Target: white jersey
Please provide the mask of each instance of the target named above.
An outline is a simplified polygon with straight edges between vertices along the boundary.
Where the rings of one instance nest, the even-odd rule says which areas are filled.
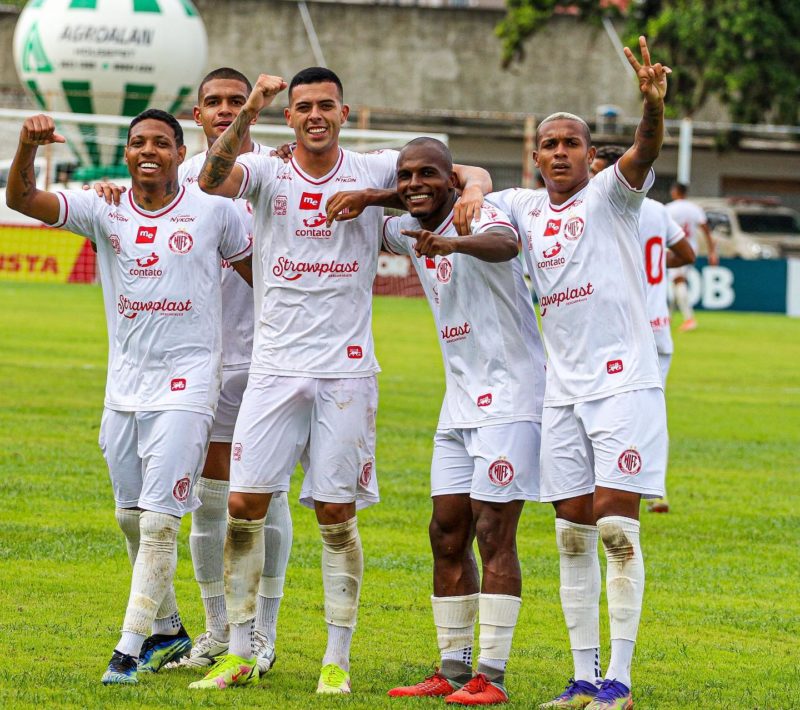
[[[544,389],[545,359],[530,295],[523,278],[520,260],[516,258],[500,263],[489,263],[468,255],[457,253],[443,257],[416,257],[413,250],[414,239],[401,234],[401,229],[422,230],[418,221],[409,215],[385,219],[383,235],[384,244],[389,251],[410,256],[419,276],[433,313],[444,361],[446,389],[438,426],[439,430],[471,428],[524,420],[540,422]],[[506,215],[484,203],[479,219],[472,223],[472,234],[489,231],[498,226],[513,229]],[[457,236],[452,213],[436,230],[437,234],[452,237]]]
[[[671,218],[665,206],[659,202],[646,197],[642,205],[639,222],[639,237],[644,253],[647,301],[647,309],[657,348],[659,354],[668,354],[673,352],[673,344],[670,328],[670,313],[668,303],[668,290],[666,274],[667,248],[684,238],[684,229]]]
[[[335,223],[326,228],[325,202],[338,191],[394,187],[396,176],[397,151],[362,154],[340,149],[338,160],[330,172],[319,179],[305,174],[294,159],[285,164],[280,158],[249,154],[238,157],[245,174],[238,197],[248,198],[254,209],[254,238],[253,278],[256,309],[256,324],[251,373],[328,378],[366,377],[379,371],[371,332],[372,286],[375,279],[383,211],[377,207],[367,208],[357,219]]]
[[[638,220],[641,203],[654,178],[651,172],[642,191],[632,189],[615,167],[600,173],[563,205],[552,206],[546,191],[512,189],[489,195],[487,199],[508,214],[522,236],[525,256],[539,300],[543,335],[549,358],[544,406],[559,406],[606,397],[620,392],[662,386],[655,344],[646,309],[642,252],[638,239]]]
[[[682,227],[695,253],[697,253],[698,243],[698,233],[700,225],[707,224],[707,218],[703,209],[698,205],[685,199],[677,199],[666,204],[670,217]]]
[[[240,370],[249,368],[252,350],[254,321],[253,290],[232,268],[229,262],[222,260],[222,364],[224,370]],[[179,180],[194,190],[199,190],[197,180],[208,151],[204,151],[186,160],[179,168]],[[246,200],[233,200],[240,211],[240,215],[247,230],[252,233],[252,210]],[[255,143],[252,153],[269,155],[272,148]]]
[[[124,195],[118,207],[110,206],[92,191],[59,191],[60,215],[56,225],[87,237],[96,244],[109,337],[109,354],[105,407],[121,411],[185,410],[214,415],[220,387],[220,257],[235,261],[251,253],[251,240],[230,200],[204,195],[182,188],[171,204],[156,212],[146,212],[134,204],[131,190]]]

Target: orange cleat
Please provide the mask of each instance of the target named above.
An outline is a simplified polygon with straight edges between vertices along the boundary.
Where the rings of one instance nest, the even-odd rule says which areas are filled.
[[[686,332],[694,330],[699,326],[694,318],[691,318],[684,321],[677,329],[681,332]]]
[[[479,673],[460,689],[445,698],[445,703],[464,705],[484,705],[499,704],[508,702],[508,695],[505,689],[501,684],[491,682],[484,674]]]
[[[388,696],[393,697],[433,697],[448,696],[454,693],[456,688],[445,676],[441,675],[438,670],[420,682],[411,686],[404,686],[395,688],[388,691]]]

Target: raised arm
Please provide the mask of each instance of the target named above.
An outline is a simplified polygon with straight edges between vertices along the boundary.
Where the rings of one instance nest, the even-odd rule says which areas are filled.
[[[65,143],[65,138],[55,132],[55,122],[48,116],[40,114],[25,119],[20,134],[17,150],[9,172],[6,196],[6,203],[10,208],[48,224],[57,222],[60,211],[59,199],[55,193],[37,189],[34,167],[34,160],[39,146],[54,143]]]
[[[401,233],[416,240],[414,250],[417,256],[444,256],[454,253],[463,253],[487,262],[504,262],[516,257],[518,253],[518,242],[517,235],[510,229],[502,227],[497,227],[491,230],[465,236],[454,237],[444,237],[426,230],[402,230]]]
[[[492,191],[493,186],[490,174],[484,168],[454,164],[453,169],[458,179],[461,195],[454,207],[454,225],[459,235],[469,235],[471,222],[479,217],[484,196]]]
[[[643,186],[651,167],[658,155],[663,141],[664,119],[664,98],[667,88],[667,75],[671,73],[671,69],[658,63],[652,64],[645,37],[640,35],[639,42],[642,58],[642,64],[637,60],[629,48],[624,49],[627,59],[636,72],[639,83],[639,89],[643,97],[643,114],[636,131],[634,144],[618,161],[619,170],[633,188],[638,189]]]
[[[281,77],[261,74],[258,79],[247,101],[233,122],[217,140],[210,147],[198,178],[198,184],[204,192],[233,198],[238,196],[244,175],[243,168],[234,164],[240,152],[241,145],[248,128],[258,116],[261,110],[272,103],[275,96],[288,85]]]

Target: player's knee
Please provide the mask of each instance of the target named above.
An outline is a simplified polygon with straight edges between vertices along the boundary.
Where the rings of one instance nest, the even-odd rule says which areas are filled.
[[[269,495],[234,492],[230,492],[228,499],[228,513],[232,518],[244,520],[253,520],[265,518],[269,502]]]
[[[429,534],[432,552],[436,559],[461,559],[469,547],[471,540],[470,532],[471,522],[448,520],[444,520],[434,515],[431,520],[429,527]]]
[[[316,516],[319,524],[324,525],[334,525],[341,524],[346,522],[355,516],[355,503],[337,503],[318,501],[314,500],[314,505]]]

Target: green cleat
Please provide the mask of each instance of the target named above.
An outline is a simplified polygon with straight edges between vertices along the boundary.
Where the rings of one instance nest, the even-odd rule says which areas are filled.
[[[129,684],[133,685],[138,683],[137,674],[137,659],[131,656],[115,650],[101,681],[105,685]]]
[[[630,710],[634,707],[630,689],[622,683],[612,679],[607,679],[602,682],[595,698],[586,706],[586,710]]]
[[[350,681],[350,674],[336,664],[330,663],[323,667],[321,671],[316,692],[319,694],[348,694],[351,692]]]
[[[244,686],[257,683],[259,678],[258,664],[256,656],[248,660],[232,654],[228,654],[220,657],[216,664],[212,667],[203,679],[192,683],[188,687],[192,689],[204,689],[223,690],[235,686]]]
[[[143,672],[156,673],[168,663],[179,660],[191,652],[192,644],[191,639],[182,625],[177,635],[156,634],[146,638],[141,648],[138,666],[138,671]]]
[[[540,710],[549,710],[553,709],[568,710],[581,710],[589,705],[593,701],[597,694],[598,690],[598,686],[587,681],[580,680],[576,681],[571,677],[564,691],[564,692],[553,700],[539,705]]]

